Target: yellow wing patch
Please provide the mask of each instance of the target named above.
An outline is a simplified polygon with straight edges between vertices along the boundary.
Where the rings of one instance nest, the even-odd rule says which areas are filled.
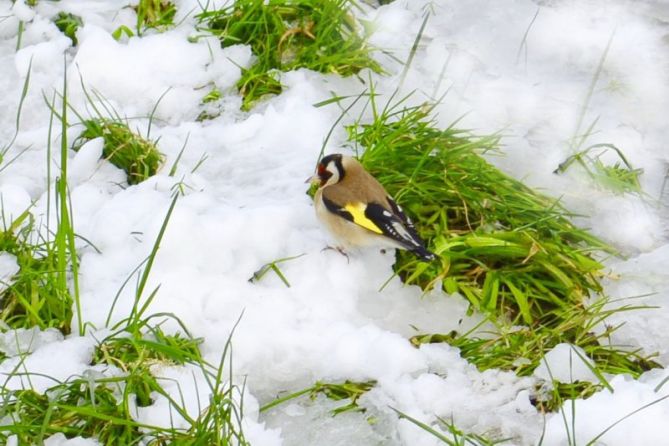
[[[362,203],[358,202],[359,203],[352,203],[345,206],[344,208],[347,212],[351,214],[353,218],[353,222],[369,230],[378,234],[382,234],[383,232],[374,222],[365,216],[365,210],[366,206]]]

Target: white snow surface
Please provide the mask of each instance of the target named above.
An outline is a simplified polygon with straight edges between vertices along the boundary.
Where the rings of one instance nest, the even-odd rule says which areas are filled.
[[[579,381],[586,381],[598,384],[599,380],[592,370],[594,366],[593,361],[588,357],[583,349],[579,347],[565,343],[562,343],[557,345],[545,354],[543,359],[534,372],[534,376],[549,382],[554,380],[563,383],[573,383]]]
[[[26,209],[43,225],[56,223],[55,215],[47,216],[47,195],[59,166],[60,129],[52,131],[51,158],[47,155],[50,112],[43,99],[62,91],[65,68],[71,106],[87,117],[92,111],[82,86],[103,96],[139,132],[156,140],[167,159],[162,172],[137,186],[126,186],[124,173],[100,158],[102,141],[91,140],[77,153],[69,152],[69,181],[81,262],[80,279],[83,321],[103,330],[115,296],[151,250],[168,209],[175,184],[182,182],[186,195],[178,200],[146,289],[160,288],[148,312],[176,314],[202,343],[205,359],[216,364],[233,329],[233,373],[245,386],[243,428],[252,445],[437,445],[438,440],[397,415],[391,407],[429,424],[440,418],[454,421],[459,429],[511,440],[505,444],[537,445],[545,422],[544,445],[586,443],[623,418],[598,441],[605,445],[665,444],[669,404],[666,372],[654,370],[636,380],[623,376],[610,377],[613,389],[564,407],[568,424],[560,413],[543,416],[530,403],[529,395],[538,380],[495,370],[479,372],[448,345],[411,346],[407,338],[416,333],[467,330],[481,319],[467,314],[464,299],[402,285],[392,274],[393,252],[354,252],[349,261],[334,250],[321,251],[330,242],[317,221],[304,185],[326,136],[342,110],[336,106],[313,107],[329,97],[361,94],[367,74],[348,79],[301,70],[282,74],[284,92],[242,113],[235,83],[252,60],[251,50],[243,45],[222,49],[214,37],[193,41],[197,0],[178,0],[178,26],[165,32],[114,40],[110,33],[122,25],[134,27],[134,11],[118,0],[40,2],[32,9],[22,0],[0,0],[0,148],[15,140],[0,163],[0,193],[5,228]],[[373,24],[372,43],[405,61],[427,10],[431,12],[420,46],[398,96],[416,90],[407,103],[416,105],[445,95],[435,114],[443,127],[462,117],[457,126],[481,133],[504,132],[502,155],[489,158],[504,171],[557,198],[580,215],[576,222],[617,247],[627,257],[606,261],[611,272],[605,286],[617,305],[646,305],[648,309],[618,313],[606,324],[619,325],[610,342],[658,353],[659,362],[669,366],[669,285],[665,179],[669,157],[669,3],[659,0],[467,0],[396,0],[392,4],[356,13]],[[0,365],[3,378],[17,369],[39,375],[7,378],[6,386],[43,391],[51,385],[45,374],[59,380],[100,371],[89,365],[95,341],[92,335],[63,337],[54,331],[25,330],[2,334],[0,348],[8,357]],[[634,167],[643,168],[643,196],[619,195],[598,187],[578,168],[559,176],[551,173],[572,151],[569,140],[585,132],[597,118],[586,144],[611,143],[621,148]],[[316,381],[334,382],[346,380],[375,380],[379,383],[360,400],[367,413],[348,413],[332,418],[329,411],[339,405],[325,398],[295,400],[260,415],[257,407],[281,395],[311,386]],[[168,391],[182,396],[192,417],[209,398],[200,377],[186,366],[155,371],[175,383]],[[384,99],[398,86],[402,64],[377,52],[389,76],[370,75]],[[84,19],[75,48],[50,20],[60,11],[73,12]],[[154,425],[181,421],[159,397],[152,406],[138,409],[138,419]],[[202,98],[214,85],[223,92],[220,117],[197,123]],[[132,308],[135,278],[120,293],[111,317],[112,323],[126,317]],[[292,256],[301,256],[279,264],[291,287],[270,272],[255,284],[248,281],[265,263]],[[341,123],[327,144],[326,152],[350,152]],[[54,436],[45,445],[96,445],[95,440]],[[15,259],[3,254],[0,263],[3,283],[16,273]],[[31,78],[17,133],[16,113],[27,73]],[[586,108],[585,96],[610,39],[610,47]],[[564,374],[564,348],[546,362]],[[355,107],[342,124],[351,123],[361,110]],[[67,131],[72,142],[81,129],[75,125]],[[26,22],[17,51],[19,20]],[[174,176],[167,175],[185,146]],[[177,323],[166,321],[165,330],[179,331]],[[581,368],[580,379],[594,379]]]

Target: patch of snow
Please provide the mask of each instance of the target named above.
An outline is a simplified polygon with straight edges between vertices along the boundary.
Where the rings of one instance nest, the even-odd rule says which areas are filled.
[[[549,382],[556,381],[563,383],[573,383],[579,381],[586,381],[596,383],[600,381],[592,371],[594,364],[587,356],[584,350],[580,347],[565,343],[561,343],[552,348],[542,359],[539,366],[534,370],[534,375],[539,378]]]

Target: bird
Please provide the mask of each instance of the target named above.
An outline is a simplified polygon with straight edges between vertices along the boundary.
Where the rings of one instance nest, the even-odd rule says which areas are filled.
[[[343,247],[352,248],[370,246],[396,248],[408,250],[424,261],[432,261],[436,259],[436,255],[427,249],[424,242],[419,236],[413,224],[400,207],[379,182],[353,157],[335,153],[323,157],[318,164],[315,174],[306,181],[319,186],[313,198],[317,217]]]

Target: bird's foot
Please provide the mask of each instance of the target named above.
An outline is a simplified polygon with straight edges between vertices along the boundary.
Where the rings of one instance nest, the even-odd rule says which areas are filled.
[[[335,250],[345,257],[346,257],[347,261],[347,263],[350,263],[350,259],[349,256],[343,248],[339,246],[334,247],[330,246],[327,246],[320,251],[322,252],[328,250]]]

